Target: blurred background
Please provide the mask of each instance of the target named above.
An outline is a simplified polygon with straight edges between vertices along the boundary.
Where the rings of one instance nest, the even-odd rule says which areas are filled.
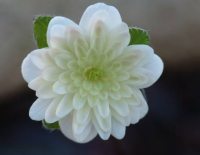
[[[200,81],[200,0],[114,0],[100,1],[116,6],[119,10],[122,16],[123,20],[131,26],[137,26],[145,29],[149,31],[151,38],[151,45],[164,61],[165,67],[164,73],[158,82],[154,85],[146,90],[148,99],[149,109],[148,115],[137,124],[129,127],[127,129],[125,138],[121,141],[111,138],[107,141],[103,141],[98,137],[90,143],[82,145],[74,143],[67,139],[58,131],[50,132],[41,127],[41,123],[32,121],[28,117],[29,108],[36,98],[34,92],[28,89],[27,85],[22,78],[20,70],[22,60],[29,52],[36,48],[32,33],[32,28],[33,18],[38,15],[58,15],[65,16],[78,22],[83,12],[87,6],[99,1],[91,0],[0,0],[0,104],[0,155],[95,155],[188,155],[200,155],[200,97],[199,93]]]

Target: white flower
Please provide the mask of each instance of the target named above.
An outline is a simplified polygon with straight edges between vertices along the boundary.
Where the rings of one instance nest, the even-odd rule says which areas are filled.
[[[44,120],[49,123],[59,122],[60,129],[65,136],[76,142],[84,143],[93,139],[97,134],[105,141],[112,135],[118,139],[124,138],[126,126],[137,123],[148,111],[148,106],[140,90],[150,86],[159,78],[163,70],[163,64],[161,59],[155,54],[153,49],[146,45],[134,45],[128,46],[130,39],[129,29],[126,23],[122,22],[121,16],[116,8],[102,3],[98,3],[88,7],[81,18],[79,25],[67,18],[61,17],[55,17],[49,22],[47,33],[48,48],[38,49],[31,52],[24,60],[22,64],[22,73],[30,88],[36,91],[37,100],[32,105],[29,112],[31,119],[38,121]]]

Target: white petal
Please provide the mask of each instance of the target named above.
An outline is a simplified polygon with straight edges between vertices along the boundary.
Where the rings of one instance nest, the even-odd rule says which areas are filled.
[[[53,88],[52,86],[54,92],[57,94],[65,94],[69,92],[67,85],[59,81],[57,81],[53,84]]]
[[[97,132],[94,127],[93,124],[91,128],[90,127],[90,132],[87,137],[83,140],[82,139],[81,143],[86,143],[92,140],[97,136]]]
[[[134,106],[136,105],[129,106],[131,112],[130,113],[131,119],[131,123],[134,124],[136,123],[147,114],[148,110],[148,106],[145,99],[141,97],[142,98],[138,99],[139,103],[139,105]]]
[[[47,82],[39,76],[37,77],[28,83],[28,87],[34,90],[36,90],[43,84]]]
[[[129,115],[129,109],[128,104],[124,103],[123,100],[123,99],[119,101],[112,101],[112,103],[110,104],[113,109],[120,115],[122,116],[126,116]]]
[[[24,78],[27,82],[29,82],[39,75],[41,71],[44,67],[48,65],[49,61],[47,56],[46,56],[50,50],[51,49],[45,48],[41,49],[39,49],[35,50],[28,54],[24,60],[23,61],[21,71],[22,69],[22,74]]]
[[[104,22],[100,20],[96,19],[96,21],[94,21],[90,27],[91,30],[90,35],[90,43],[91,47],[95,48],[98,51],[104,51],[107,46],[109,40],[108,35],[108,31]]]
[[[128,86],[124,84],[124,85],[121,86],[120,90],[121,96],[126,97],[126,98],[131,97],[132,93],[133,95],[133,90]]]
[[[128,55],[124,57],[124,63],[122,64],[132,66],[131,75],[130,81],[128,82],[132,82],[132,84],[139,88],[145,88],[150,86],[157,81],[160,76],[161,76],[163,69],[163,63],[161,59],[156,55],[151,47],[147,45],[132,45],[134,46],[129,46],[124,53],[128,53],[132,51],[132,57],[130,54],[128,59]],[[130,64],[127,64],[127,62],[132,62],[130,61],[134,62],[134,66]]]
[[[101,3],[97,3],[93,5],[91,5],[87,8],[82,16],[79,24],[81,28],[85,29],[83,30],[88,30],[89,26],[93,19],[101,19],[105,21],[106,21],[107,25],[110,25],[108,26],[113,27],[121,23],[122,22],[121,17],[118,11],[115,7],[111,6]],[[104,12],[102,11],[107,12],[103,14],[99,12]]]
[[[74,138],[72,128],[72,123],[73,115],[71,114],[65,117],[60,120],[59,119],[59,124],[61,132],[68,138],[74,141],[76,141]]]
[[[46,83],[42,83],[38,89],[36,91],[36,96],[40,97],[41,98],[47,99],[55,97],[56,95],[52,90],[52,83],[44,82]]]
[[[130,41],[130,37],[129,28],[127,24],[122,22],[123,23],[121,23],[111,30],[110,34],[113,34],[111,35],[110,36],[109,42],[110,46],[110,49],[114,49],[112,50],[115,54],[119,54],[125,49],[123,48],[127,47]]]
[[[152,57],[154,53],[154,51],[150,46],[146,45],[132,45],[130,46],[129,46],[125,48],[123,53],[122,54],[119,58],[123,66],[123,67],[128,68],[130,68],[130,70],[134,70],[135,68],[135,66],[140,66],[144,65],[149,58],[150,57]]]
[[[132,92],[133,90],[133,94],[130,96],[123,99],[125,101],[123,102],[129,105],[135,105],[136,106],[140,104],[140,101],[144,99],[145,98],[144,97],[140,91],[141,90],[134,90],[133,88]],[[143,99],[141,99],[142,97]]]
[[[87,99],[87,103],[88,103],[90,107],[94,107],[95,105],[100,104],[100,103],[99,99],[92,96],[88,96]]]
[[[126,127],[124,126],[120,123],[114,119],[112,119],[112,134],[115,138],[120,139],[124,138],[125,134]]]
[[[47,59],[43,58],[49,53],[50,49],[46,48],[41,48],[43,49],[38,49],[33,51],[30,53],[31,57],[30,57],[32,62],[34,62],[32,63],[40,69],[43,69],[46,65],[47,67],[48,61],[47,62],[45,61],[49,59],[45,58]]]
[[[50,104],[45,113],[45,121],[48,123],[53,123],[59,120],[61,118],[57,116],[56,113],[57,108],[60,101],[60,98],[58,97],[54,99],[53,100]]]
[[[58,78],[61,72],[61,70],[59,68],[55,67],[47,67],[49,68],[44,68],[46,69],[42,72],[42,76],[45,80],[50,81],[56,81]]]
[[[95,108],[93,108],[93,112],[97,122],[98,123],[100,128],[104,131],[106,132],[111,130],[111,116],[110,115],[105,118],[101,117],[101,116]]]
[[[149,82],[144,86],[142,87],[146,87],[145,88],[150,86],[158,80],[161,75],[163,71],[163,67],[164,67],[162,60],[157,55],[153,55],[155,56],[150,60],[149,61],[147,64],[145,64],[144,68],[150,72],[150,73],[151,74],[145,75],[149,77]]]
[[[134,86],[141,89],[144,88],[146,88],[150,86],[156,82],[161,75],[163,70],[163,66],[162,61],[159,61],[159,63],[156,59],[159,58],[157,59],[162,60],[158,57],[153,60],[157,61],[158,62],[151,62],[153,63],[148,65],[150,66],[144,66],[144,68],[141,68],[135,69],[131,76],[130,80],[127,82]]]
[[[120,75],[117,77],[117,80],[120,81],[124,81],[129,79],[130,75],[127,71],[121,71]]]
[[[88,120],[90,112],[90,108],[91,109],[88,105],[85,105],[84,107],[78,110],[76,111],[78,112],[75,112],[76,117],[76,121],[79,123],[84,123]]]
[[[76,27],[78,26],[74,22],[69,19],[64,17],[57,16],[53,18],[50,22],[48,26],[47,33],[47,40],[48,44],[50,47],[65,48],[65,45],[67,41],[67,37],[68,37],[66,34],[66,28],[73,27],[77,28]]]
[[[87,127],[88,129],[89,130],[91,129],[89,128],[88,127],[89,125],[90,127],[90,125],[91,120],[89,116],[87,120],[87,122],[86,120],[83,124],[82,122],[80,123],[78,122],[76,116],[77,116],[76,112],[77,113],[76,109],[73,114],[74,114],[73,119],[72,128],[74,135],[78,135],[85,134],[82,132],[87,132],[85,130]]]
[[[75,133],[73,127],[72,130],[73,128],[73,133],[76,140],[77,141],[81,142],[82,143],[88,136],[90,133],[92,124],[91,126],[91,124],[87,125],[89,124],[85,125],[81,124],[81,126],[77,126],[77,129],[75,129],[79,132],[77,133]]]
[[[138,121],[140,120],[140,112],[138,108],[136,107],[131,107],[131,115],[130,113],[131,120],[131,124],[135,124],[139,122]]]
[[[113,111],[111,111],[112,117],[112,119],[114,119],[119,122],[124,126],[128,126],[128,124],[126,119],[127,118],[120,115],[114,110],[110,109]]]
[[[89,133],[83,140],[82,138],[80,142],[79,138],[77,141],[77,136],[75,139],[72,128],[72,123],[73,115],[71,114],[69,115],[66,117],[65,117],[59,121],[60,128],[62,133],[68,138],[75,142],[82,143],[86,143],[90,141],[95,138],[97,134],[93,127],[92,126]]]
[[[26,81],[27,82],[29,82],[36,78],[36,77],[40,75],[41,71],[40,69],[35,66],[31,60],[31,54],[28,54],[24,60],[23,60],[21,68],[22,75],[23,77]]]
[[[73,104],[73,107],[76,109],[81,109],[84,105],[86,101],[86,99],[81,97],[79,94],[75,94],[73,98],[73,102],[72,100]]]
[[[66,53],[62,53],[62,54],[57,55],[54,60],[55,60],[56,65],[61,68],[63,69],[67,69],[69,67],[67,65],[71,57]]]
[[[97,132],[101,138],[101,139],[106,140],[108,140],[110,136],[111,132],[111,130],[107,131],[102,130],[102,129],[99,124],[95,118],[91,119],[93,120],[93,124]]]
[[[146,103],[145,97],[144,96],[140,90],[136,89],[132,89],[133,93],[132,96],[133,97],[127,98],[126,102],[130,104],[131,105],[141,106],[139,105],[142,103]],[[133,101],[131,104],[131,100]],[[134,98],[132,99],[130,98]]]
[[[109,93],[110,97],[114,100],[120,100],[121,98],[121,92],[119,91],[110,91]]]
[[[69,93],[69,95],[65,95],[60,102],[58,106],[56,111],[56,115],[59,117],[63,117],[69,114],[73,109],[72,101],[72,97]]]
[[[71,79],[68,77],[72,74],[69,72],[64,72],[60,74],[59,77],[59,81],[62,83],[67,84],[71,83]]]
[[[147,114],[148,110],[148,106],[145,100],[142,105],[140,107],[140,118],[142,118]]]
[[[73,50],[76,55],[77,58],[82,58],[88,54],[89,50],[88,50],[89,48],[88,43],[85,38],[83,34],[78,34],[80,35],[79,37],[77,36],[76,38],[72,38],[71,36],[69,43],[70,41],[73,45]]]
[[[105,99],[104,101],[100,101],[102,102],[96,105],[96,106],[98,113],[102,116],[100,117],[107,118],[105,117],[109,116],[110,113],[109,104]]]
[[[75,135],[79,135],[84,132],[85,128],[89,125],[87,124],[82,124],[78,123],[75,121],[73,121],[72,126],[73,134]]]
[[[38,98],[32,105],[29,111],[29,115],[32,120],[40,121],[44,119],[45,118],[45,114],[46,110],[50,104],[51,100],[47,99],[42,99]]]
[[[119,91],[120,87],[120,84],[117,82],[113,82],[112,84],[112,88],[111,86],[112,91]]]

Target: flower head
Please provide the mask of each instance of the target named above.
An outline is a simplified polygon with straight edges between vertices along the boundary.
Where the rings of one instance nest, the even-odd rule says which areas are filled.
[[[22,66],[22,73],[30,88],[36,91],[37,100],[32,105],[29,112],[31,119],[39,121],[44,120],[49,123],[59,122],[60,129],[65,136],[74,141],[82,143],[90,141],[98,134],[102,139],[107,140],[112,135],[118,139],[124,138],[126,126],[137,123],[148,112],[148,106],[140,90],[141,89],[151,86],[161,75],[163,68],[162,60],[155,54],[153,49],[147,45],[129,45],[130,39],[129,29],[126,23],[123,22],[119,13],[115,7],[101,3],[97,3],[88,7],[82,16],[79,25],[67,18],[57,16],[52,19],[48,25],[47,36],[48,48],[37,49],[28,54],[24,60]]]

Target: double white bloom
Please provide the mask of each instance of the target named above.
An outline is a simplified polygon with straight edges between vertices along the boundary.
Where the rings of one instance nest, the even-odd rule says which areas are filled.
[[[130,39],[129,29],[126,23],[122,22],[121,16],[115,7],[100,3],[88,6],[81,19],[79,25],[67,18],[61,17],[55,17],[49,22],[47,33],[48,48],[38,49],[31,52],[24,60],[22,66],[22,72],[24,79],[28,82],[28,86],[35,91],[38,98],[31,107],[29,114],[31,119],[39,121],[44,120],[49,123],[59,122],[60,129],[65,136],[74,141],[82,143],[90,141],[98,134],[102,139],[107,140],[112,135],[118,139],[124,138],[126,126],[137,123],[148,111],[148,106],[140,90],[153,84],[160,76],[163,70],[163,65],[162,61],[154,52],[152,48],[146,45],[134,45],[128,46]]]

